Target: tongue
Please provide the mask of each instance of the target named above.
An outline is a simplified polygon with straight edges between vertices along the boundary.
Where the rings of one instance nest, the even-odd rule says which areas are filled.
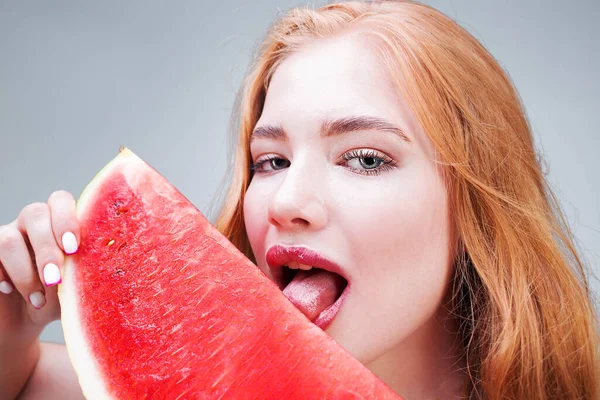
[[[307,271],[300,269],[291,282],[283,289],[283,294],[308,318],[313,321],[318,317],[321,312],[334,303],[341,294],[344,288],[345,280],[340,275],[320,269],[314,268]]]

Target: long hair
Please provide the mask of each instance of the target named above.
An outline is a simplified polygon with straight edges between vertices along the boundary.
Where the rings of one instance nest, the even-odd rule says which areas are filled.
[[[401,93],[406,93],[409,106],[435,146],[445,175],[451,211],[457,227],[460,242],[452,285],[453,295],[452,310],[460,321],[460,336],[467,362],[470,398],[503,399],[597,399],[600,379],[598,365],[598,324],[582,261],[559,203],[545,179],[534,146],[529,124],[519,97],[510,79],[486,49],[470,34],[446,16],[428,6],[410,1],[375,1],[332,4],[313,10],[307,7],[294,9],[279,18],[269,29],[240,91],[235,122],[237,139],[229,189],[215,224],[246,256],[255,261],[244,226],[243,200],[251,178],[249,137],[261,114],[271,76],[281,62],[310,41],[358,31],[372,38],[377,54]]]

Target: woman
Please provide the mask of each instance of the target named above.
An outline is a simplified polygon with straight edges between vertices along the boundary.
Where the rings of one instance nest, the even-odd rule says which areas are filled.
[[[315,11],[297,8],[273,25],[247,78],[240,99],[239,135],[230,189],[216,226],[282,288],[288,299],[405,399],[446,398],[533,399],[598,398],[598,339],[597,324],[582,265],[557,202],[541,174],[526,117],[512,84],[490,54],[467,32],[435,10],[413,2],[335,3]],[[44,346],[39,361],[34,329],[57,315],[54,286],[59,280],[63,252],[74,252],[79,236],[72,195],[57,191],[46,204],[27,205],[15,221],[0,231],[3,291],[15,289],[3,303],[2,355],[19,350],[32,355],[16,367],[12,388],[15,394],[38,363],[23,393],[33,394],[47,381],[59,381],[74,394],[78,392],[66,357],[52,365],[47,361],[64,349]],[[307,308],[309,293],[286,281],[272,254],[284,252],[288,269],[303,269],[301,252],[315,252],[337,265],[351,290],[333,320]],[[298,271],[295,277],[321,293],[327,290],[310,272]],[[25,299],[30,302],[27,322],[14,317]],[[29,240],[39,270],[36,276],[25,237]],[[33,332],[11,340],[6,332]]]

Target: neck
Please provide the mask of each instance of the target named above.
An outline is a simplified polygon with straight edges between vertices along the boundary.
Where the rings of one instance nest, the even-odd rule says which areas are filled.
[[[466,394],[465,389],[467,381],[463,351],[456,335],[458,323],[447,311],[442,305],[436,315],[396,347],[366,365],[372,372],[406,400],[444,399],[465,398]]]

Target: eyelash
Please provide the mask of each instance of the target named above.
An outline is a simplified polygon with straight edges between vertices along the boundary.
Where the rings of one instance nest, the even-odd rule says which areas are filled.
[[[352,150],[342,155],[342,159],[347,162],[356,159],[372,158],[380,162],[378,167],[371,169],[365,169],[349,168],[354,172],[364,175],[378,175],[382,172],[390,170],[396,166],[397,162],[387,156],[372,150]],[[272,162],[274,160],[283,160],[283,158],[274,156],[269,156],[261,160],[261,159],[250,165],[250,169],[251,173],[263,173],[274,172],[272,171],[261,171],[260,169],[264,164]]]

